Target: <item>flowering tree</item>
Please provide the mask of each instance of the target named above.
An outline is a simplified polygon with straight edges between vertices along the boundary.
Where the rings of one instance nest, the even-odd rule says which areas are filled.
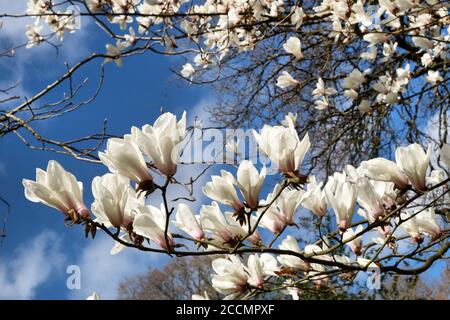
[[[4,19],[35,17],[35,23],[27,26],[28,43],[14,46],[3,54],[10,55],[17,49],[61,41],[66,33],[77,32],[79,17],[91,18],[111,39],[104,52],[94,53],[68,69],[66,73],[32,97],[0,114],[0,135],[27,130],[33,137],[58,151],[86,160],[103,163],[111,172],[92,181],[93,204],[89,207],[83,202],[83,185],[57,162],[50,161],[46,171],[37,169],[36,181],[24,180],[25,194],[29,200],[43,203],[62,212],[68,223],[85,225],[86,235],[94,235],[100,229],[118,242],[111,252],[116,254],[124,247],[173,256],[214,256],[212,286],[227,298],[249,298],[268,291],[280,291],[297,298],[300,285],[324,285],[332,279],[336,286],[353,281],[357,274],[369,270],[379,273],[420,274],[444,257],[449,247],[447,224],[450,147],[447,143],[448,109],[448,2],[435,0],[329,1],[236,0],[217,1],[103,0],[68,1],[31,0],[24,15],[0,15]],[[235,97],[214,114],[228,125],[245,125],[261,131],[251,132],[260,157],[255,158],[237,154],[238,148],[232,140],[225,145],[239,161],[235,168],[224,170],[201,187],[195,177],[186,182],[178,181],[176,174],[183,162],[179,160],[198,126],[187,127],[185,113],[180,118],[165,112],[151,125],[133,129],[123,137],[112,137],[104,133],[66,142],[44,138],[30,126],[33,121],[63,115],[95,99],[103,80],[89,99],[73,104],[78,92],[71,79],[85,65],[99,59],[121,66],[125,57],[147,53],[182,55],[187,61],[178,74],[191,83],[217,83],[222,91]],[[296,215],[303,208],[315,217],[313,241],[300,249],[295,237]],[[184,198],[168,199],[170,188],[182,184],[190,195],[196,186],[211,200],[196,213]],[[60,100],[43,106],[38,105],[40,98],[68,83],[72,91]],[[438,115],[438,134],[432,135],[421,128],[430,115]],[[102,144],[80,150],[78,143],[107,139],[105,152],[94,153]],[[259,159],[269,159],[273,170],[257,164]],[[325,228],[322,221],[332,215],[336,223]],[[159,199],[160,206],[147,205],[146,199]],[[391,148],[395,148],[395,162],[388,159]],[[275,184],[266,178],[269,173],[276,173]],[[281,119],[276,115],[292,111],[296,111]]]

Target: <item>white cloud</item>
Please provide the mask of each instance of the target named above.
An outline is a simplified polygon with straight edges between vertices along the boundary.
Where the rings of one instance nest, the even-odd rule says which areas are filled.
[[[0,257],[0,299],[33,299],[39,286],[43,284],[51,278],[56,270],[64,263],[65,258],[61,251],[56,233],[49,231],[45,231],[18,247],[14,253],[6,258],[5,256]]]
[[[85,299],[94,291],[98,293],[102,299],[115,299],[117,296],[117,289],[120,282],[127,278],[143,273],[148,270],[150,265],[155,266],[162,265],[167,261],[167,257],[160,254],[139,251],[135,249],[125,249],[120,253],[114,256],[110,255],[110,248],[114,245],[114,241],[105,235],[99,233],[97,238],[84,248],[77,264],[80,268],[81,272],[81,289],[72,291],[68,297],[72,299]]]

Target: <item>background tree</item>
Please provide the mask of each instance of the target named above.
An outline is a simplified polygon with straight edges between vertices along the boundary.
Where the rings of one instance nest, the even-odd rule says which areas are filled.
[[[150,268],[146,274],[126,279],[120,283],[118,290],[118,298],[126,300],[190,300],[192,295],[207,292],[210,298],[215,300],[220,298],[218,294],[213,288],[210,283],[211,267],[211,258],[207,257],[194,257],[189,258],[176,258],[172,260],[161,270],[154,268]]]

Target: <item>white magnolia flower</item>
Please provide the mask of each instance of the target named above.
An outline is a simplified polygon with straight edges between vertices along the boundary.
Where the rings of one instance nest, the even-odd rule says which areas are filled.
[[[291,23],[296,27],[294,28],[299,29],[302,23],[303,23],[304,15],[303,7],[295,6],[294,10],[290,11],[292,12],[291,17]]]
[[[91,295],[86,298],[86,300],[101,300],[101,299],[97,292],[94,291]]]
[[[150,240],[156,243],[157,245],[166,250],[170,250],[174,244],[172,236],[168,231],[167,236],[167,242],[165,237],[166,219],[166,212],[162,203],[160,209],[150,205],[145,205],[139,206],[136,210],[136,215],[133,224],[133,231],[137,234]]]
[[[172,222],[174,226],[191,236],[198,241],[202,241],[205,237],[205,235],[199,224],[199,222],[192,211],[190,207],[186,204],[180,203],[178,206],[175,218],[177,219]]]
[[[100,176],[95,177],[92,182],[92,192],[95,200],[91,207],[92,211],[96,216],[100,223],[109,224],[116,227],[124,227],[126,230],[133,221],[134,217],[133,209],[144,202],[138,200],[136,193],[131,187],[129,179],[120,175],[108,173],[100,177]]]
[[[294,225],[295,214],[300,205],[300,200],[301,202],[303,192],[295,189],[290,190],[286,189],[281,191],[282,186],[278,183],[271,194],[269,194],[262,207],[258,212],[258,216],[264,213],[259,225],[266,228],[275,234],[279,234],[287,225]],[[270,207],[267,206],[272,203]]]
[[[259,200],[259,194],[264,182],[266,175],[266,169],[264,166],[259,174],[257,170],[251,161],[245,160],[241,162],[237,171],[237,178],[235,182],[239,188],[243,197],[245,198],[246,204],[249,208],[256,209],[258,208]]]
[[[125,245],[121,243],[116,241],[110,251],[110,255],[116,255],[123,251],[126,247]],[[119,236],[119,238],[123,241],[127,243],[133,244],[133,242],[128,233],[126,233]]]
[[[207,292],[208,291],[204,291],[204,294],[203,295],[199,294],[193,294],[191,300],[210,300],[210,298]]]
[[[205,195],[211,199],[218,202],[229,206],[233,208],[236,212],[242,209],[244,205],[238,196],[235,187],[234,188],[235,179],[233,175],[227,171],[221,169],[221,176],[215,176],[215,175],[211,177],[212,181],[206,183],[202,190]]]
[[[35,24],[26,25],[27,31],[26,30],[26,35],[29,41],[28,42],[26,46],[27,49],[32,48],[34,45],[39,44],[44,41],[44,37],[41,34],[41,33],[43,26],[35,23]]]
[[[396,160],[397,164],[403,171],[407,176],[409,180],[415,189],[419,191],[427,191],[426,182],[426,172],[428,168],[430,160],[431,154],[431,145],[428,146],[427,152],[426,154],[419,144],[412,144],[407,147],[401,147],[397,148],[396,153]]]
[[[364,52],[360,54],[360,58],[364,60],[370,61],[374,61],[376,59],[377,55],[377,49],[376,45],[369,45],[368,49],[370,50]]]
[[[281,121],[281,124],[286,127],[290,127],[291,126],[295,127],[297,119],[297,113],[288,112],[287,116],[286,114],[284,120]]]
[[[105,58],[103,62],[107,63],[111,61],[114,61],[118,67],[122,67],[123,64],[122,61],[121,55],[126,48],[127,48],[129,44],[125,41],[117,40],[116,45],[110,44],[106,44],[106,51],[107,49],[106,55],[109,56]]]
[[[74,213],[84,217],[89,217],[90,213],[83,201],[83,184],[76,180],[75,176],[66,170],[57,162],[53,160],[48,162],[47,170],[36,169],[36,181],[24,179],[22,181],[25,191],[25,197],[29,200],[36,203],[41,203],[58,210],[68,217],[75,219]]]
[[[192,80],[193,74],[194,76],[195,70],[191,63],[187,63],[185,64],[184,64],[181,71],[181,75],[185,78]]]
[[[248,225],[241,225],[239,221],[236,218],[233,212],[226,212],[225,217],[228,227],[233,235],[242,238],[247,237],[246,240],[255,245],[260,246],[262,242],[261,236],[258,230],[255,230],[249,237],[248,232]],[[251,228],[256,225],[257,221],[257,217],[254,215],[249,215]]]
[[[231,255],[226,258],[221,258],[215,259],[212,263],[212,267],[215,273],[212,277],[212,285],[215,290],[222,294],[227,295],[226,299],[230,299],[236,297],[240,294],[244,292],[247,286],[248,276],[240,259],[237,256]]]
[[[437,71],[429,70],[427,76],[425,77],[426,81],[432,84],[432,85],[436,85],[439,82],[441,82],[445,79],[440,75],[439,71]]]
[[[306,153],[310,147],[310,141],[307,133],[300,142],[296,129],[292,126],[287,128],[283,126],[273,126],[265,125],[262,129],[260,134],[253,130],[253,133],[260,149],[264,154],[268,156],[273,163],[277,166],[279,171],[286,173],[295,172],[300,170],[300,167]]]
[[[363,36],[363,39],[368,42],[369,42],[371,46],[375,45],[379,43],[384,43],[387,39],[386,35],[384,33],[376,32],[371,32],[373,33],[368,33]]]
[[[284,291],[284,293],[291,296],[292,298],[292,300],[299,300],[300,289],[297,287],[292,279],[287,279],[283,284],[286,288]]]
[[[346,89],[358,89],[365,81],[365,73],[363,73],[357,69],[355,67],[348,75],[344,80],[343,87]]]
[[[314,106],[316,110],[323,110],[328,109],[330,105],[327,97],[321,97],[323,98],[314,101]]]
[[[271,255],[267,253],[264,253],[260,256],[256,254],[249,256],[246,267],[244,267],[248,274],[248,283],[251,287],[262,289],[264,284],[265,278],[271,275],[275,275],[275,273],[278,269],[276,259]]]
[[[397,165],[393,161],[387,160],[383,158],[376,158],[366,161],[362,162],[359,168],[360,172],[365,175],[370,179],[396,183],[395,184],[398,189],[404,189],[408,187],[408,178]]]
[[[283,48],[287,53],[291,54],[296,57],[297,60],[299,60],[303,58],[303,55],[301,49],[301,42],[299,38],[295,37],[291,37],[283,44]]]
[[[368,178],[362,177],[357,179],[356,184],[358,195],[357,201],[375,220],[383,215],[384,215],[384,209],[381,198],[376,192],[373,186]]]
[[[375,263],[373,262],[369,259],[361,257],[358,257],[357,261],[358,265],[364,268],[368,268],[375,272],[379,273],[380,272],[375,270],[379,270],[379,266]]]
[[[136,127],[132,127],[131,132],[132,138],[138,144],[141,149],[152,161],[159,171],[167,176],[172,176],[176,173],[177,165],[180,155],[180,145],[184,138],[186,130],[186,112],[183,112],[182,118],[177,122],[176,116],[169,112],[167,112],[158,117],[153,126],[149,125],[142,126],[142,131]]]
[[[316,180],[314,176],[309,177],[309,182],[307,185],[307,190],[302,196],[300,201],[302,206],[310,211],[319,217],[323,217],[327,210],[327,206],[326,202],[325,195],[321,188],[322,188],[323,182],[317,184]]]
[[[291,76],[287,71],[283,71],[281,76],[278,77],[276,85],[281,88],[283,89],[296,86],[299,84],[299,81],[298,81]]]
[[[242,229],[236,225],[232,225],[228,223],[224,215],[216,202],[212,202],[211,205],[203,205],[200,211],[200,224],[202,229],[210,233],[211,233],[213,240],[223,245],[228,244],[232,244],[236,236],[241,235]]]
[[[371,108],[368,100],[362,100],[358,106],[358,110],[362,113],[367,113],[371,111]]]
[[[336,222],[340,230],[344,231],[350,227],[357,198],[357,193],[355,185],[345,180],[347,175],[343,174],[335,173],[334,176],[330,176],[328,181],[324,189],[328,205],[333,208],[336,218]]]
[[[153,179],[148,170],[147,165],[141,152],[138,145],[132,140],[130,136],[125,136],[124,139],[114,138],[109,139],[107,143],[107,148],[105,152],[99,152],[99,158],[108,168],[112,173],[116,173],[129,178],[133,181],[140,184],[148,181],[152,181]]]
[[[421,63],[424,67],[428,67],[433,61],[433,57],[428,53],[426,53],[422,55],[421,59]]]
[[[414,242],[421,242],[421,235],[424,234],[429,235],[432,239],[436,239],[440,237],[442,233],[441,229],[436,221],[436,217],[434,208],[427,208],[429,209],[421,210],[418,214],[410,210],[402,212],[400,216],[402,222],[400,225],[412,238]]]
[[[368,27],[372,25],[372,19],[370,15],[364,10],[364,3],[360,0],[358,0],[352,7],[352,15],[350,18],[350,23],[354,24],[361,23],[364,27]]]
[[[282,265],[289,268],[298,269],[305,272],[309,270],[309,264],[300,258],[293,255],[279,255],[277,258],[278,262]],[[301,252],[296,239],[289,235],[281,242],[278,249],[292,251],[297,253],[301,253]]]
[[[86,0],[85,2],[88,7],[90,12],[95,13],[100,12],[102,8],[103,2],[103,0]]]
[[[312,91],[312,95],[317,98],[324,96],[326,96],[333,95],[337,93],[336,89],[335,89],[331,87],[325,87],[325,84],[322,78],[320,77],[319,76],[316,86],[316,88]]]
[[[343,242],[350,247],[350,248],[356,255],[360,255],[361,253],[362,246],[361,242],[362,238],[362,235],[357,237],[350,241],[349,240],[353,238],[356,235],[360,233],[363,229],[363,225],[359,224],[355,230],[351,228],[349,228],[343,233],[342,238]]]

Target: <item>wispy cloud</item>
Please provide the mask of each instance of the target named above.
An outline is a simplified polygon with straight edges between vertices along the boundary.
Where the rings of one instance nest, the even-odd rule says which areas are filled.
[[[118,284],[125,279],[145,272],[151,266],[163,266],[168,259],[161,255],[136,250],[126,249],[114,256],[110,255],[110,250],[114,244],[113,240],[104,235],[100,235],[87,246],[86,246],[81,255],[77,264],[80,268],[81,272],[81,290],[74,290],[68,294],[70,299],[84,299],[90,295],[94,290],[100,295],[102,299],[115,299],[117,295]]]
[[[65,257],[61,250],[56,233],[49,231],[44,231],[37,236],[22,244],[13,254],[6,257],[0,255],[0,299],[30,299],[34,298],[37,292],[38,288],[51,278],[59,267],[64,264]]]

